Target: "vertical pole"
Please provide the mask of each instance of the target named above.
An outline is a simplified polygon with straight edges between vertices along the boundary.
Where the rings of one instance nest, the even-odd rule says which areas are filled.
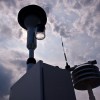
[[[89,100],[96,100],[92,90],[92,87],[89,86],[88,88]]]
[[[40,19],[35,15],[31,15],[27,16],[24,20],[25,27],[27,28],[27,47],[29,51],[29,57],[27,61],[27,69],[30,69],[36,62],[36,60],[34,58],[34,50],[36,49],[37,45],[36,37],[35,36],[36,27],[39,23],[40,25]]]
[[[27,37],[27,48],[28,48],[30,52],[28,53],[33,53],[32,50],[34,51],[35,50],[37,45],[35,35],[35,27],[30,26],[29,28],[28,26]],[[31,54],[30,54],[28,55],[33,55]]]
[[[33,49],[29,49],[29,58],[35,57],[34,56],[34,50]]]
[[[34,58],[34,51],[37,45],[36,43],[35,32],[35,27],[28,27],[27,36],[27,47],[29,51],[29,57],[27,61],[27,70],[28,70],[33,67],[33,66],[36,62]]]

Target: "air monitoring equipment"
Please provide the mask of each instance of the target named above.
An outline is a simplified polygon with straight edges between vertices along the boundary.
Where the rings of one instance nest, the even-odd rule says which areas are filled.
[[[18,17],[18,21],[21,27],[25,29],[26,31],[27,29],[27,47],[29,50],[29,59],[27,60],[28,68],[26,69],[31,69],[29,68],[33,66],[32,65],[36,63],[36,60],[34,58],[34,50],[36,49],[37,45],[37,40],[35,39],[41,40],[45,38],[45,25],[47,21],[47,17],[45,11],[40,7],[36,5],[31,5],[27,6],[23,8],[19,11]]]
[[[36,65],[36,61],[34,57],[34,50],[36,49],[37,45],[37,40],[43,40],[45,37],[45,26],[47,21],[47,17],[45,11],[40,7],[36,5],[30,5],[21,9],[18,14],[18,21],[21,27],[25,29],[27,32],[27,47],[29,51],[29,57],[27,61],[27,70],[31,69],[30,71],[26,71],[28,72],[23,76],[25,77],[20,79],[18,83],[16,83],[12,89],[12,90],[14,94],[11,94],[11,98],[15,97],[15,99],[16,100],[23,100],[25,100],[21,98],[25,98],[28,97],[29,99],[31,94],[32,98],[35,97],[40,98],[35,100],[41,100],[42,97],[40,97],[45,95],[45,100],[52,100],[53,97],[53,100],[63,100],[61,99],[66,100],[66,98],[69,100],[76,100],[76,98],[74,92],[74,88],[78,90],[88,90],[90,100],[95,100],[92,89],[97,87],[100,86],[100,73],[98,67],[94,64],[97,64],[96,60],[92,61],[87,61],[89,62],[79,65],[75,65],[74,67],[70,67],[68,64],[66,55],[63,42],[62,37],[61,38],[64,55],[66,63],[66,69],[55,68],[44,63],[40,62],[39,61]],[[26,91],[24,94],[24,92],[20,92],[20,90],[22,91]],[[16,91],[18,91],[18,96],[17,96]],[[22,93],[21,97],[20,98],[20,93]],[[71,80],[71,75],[72,73],[72,79]],[[29,95],[28,96],[26,95],[25,94],[25,93]],[[30,88],[28,87],[25,86],[30,86]],[[30,92],[30,89],[33,90]],[[33,81],[34,82],[36,83],[33,84]],[[74,83],[74,87],[73,89],[73,85]],[[29,91],[28,93],[27,91],[28,89]],[[16,97],[18,97],[18,99],[16,99]],[[73,82],[72,84],[72,80],[73,79]],[[38,89],[39,92],[37,92]],[[31,82],[32,84],[30,85]],[[13,100],[14,100],[14,99],[10,99]],[[33,66],[34,64],[34,68]],[[33,94],[34,93],[34,97]],[[29,100],[28,98],[27,100]],[[32,100],[34,99],[30,99]],[[35,91],[33,92],[32,91]],[[36,95],[35,93],[36,92]],[[41,96],[38,96],[39,95]]]

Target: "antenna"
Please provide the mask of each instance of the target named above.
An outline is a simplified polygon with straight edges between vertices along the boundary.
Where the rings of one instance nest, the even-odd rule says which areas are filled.
[[[64,67],[67,69],[71,67],[68,65],[68,64],[66,55],[64,47],[64,45],[63,40],[61,35],[62,48],[63,48],[64,57],[66,62],[66,66]]]
[[[67,63],[67,59],[64,47],[64,42],[63,44],[62,35],[61,37],[62,47],[63,49],[65,60]]]

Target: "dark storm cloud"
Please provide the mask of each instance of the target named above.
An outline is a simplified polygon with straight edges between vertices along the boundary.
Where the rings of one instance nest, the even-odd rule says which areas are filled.
[[[2,97],[9,94],[10,86],[11,86],[12,72],[9,70],[4,68],[4,67],[1,63],[0,66],[0,97]]]

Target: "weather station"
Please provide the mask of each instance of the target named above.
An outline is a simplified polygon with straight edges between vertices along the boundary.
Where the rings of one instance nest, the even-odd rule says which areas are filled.
[[[39,40],[43,40],[45,37],[45,26],[47,22],[47,17],[45,12],[44,9],[37,5],[28,5],[20,10],[18,14],[18,21],[19,25],[27,31],[27,47],[29,51],[29,57],[27,60],[27,70],[25,74],[12,86],[10,92],[10,96],[9,100],[76,100],[75,91],[74,93],[74,88],[80,90],[88,90],[90,100],[95,100],[95,98],[93,94],[92,88],[95,88],[100,85],[100,74],[99,70],[97,66],[95,66],[96,62],[97,61],[90,61],[87,63],[81,65],[77,65],[73,67],[70,67],[67,62],[67,58],[65,52],[64,53],[65,58],[66,62],[66,67],[65,69],[61,69],[58,67],[47,64],[40,60],[41,61],[36,62],[36,60],[34,57],[34,50],[36,49],[37,45],[37,39]],[[64,47],[63,42],[62,40],[62,45],[64,49]]]

